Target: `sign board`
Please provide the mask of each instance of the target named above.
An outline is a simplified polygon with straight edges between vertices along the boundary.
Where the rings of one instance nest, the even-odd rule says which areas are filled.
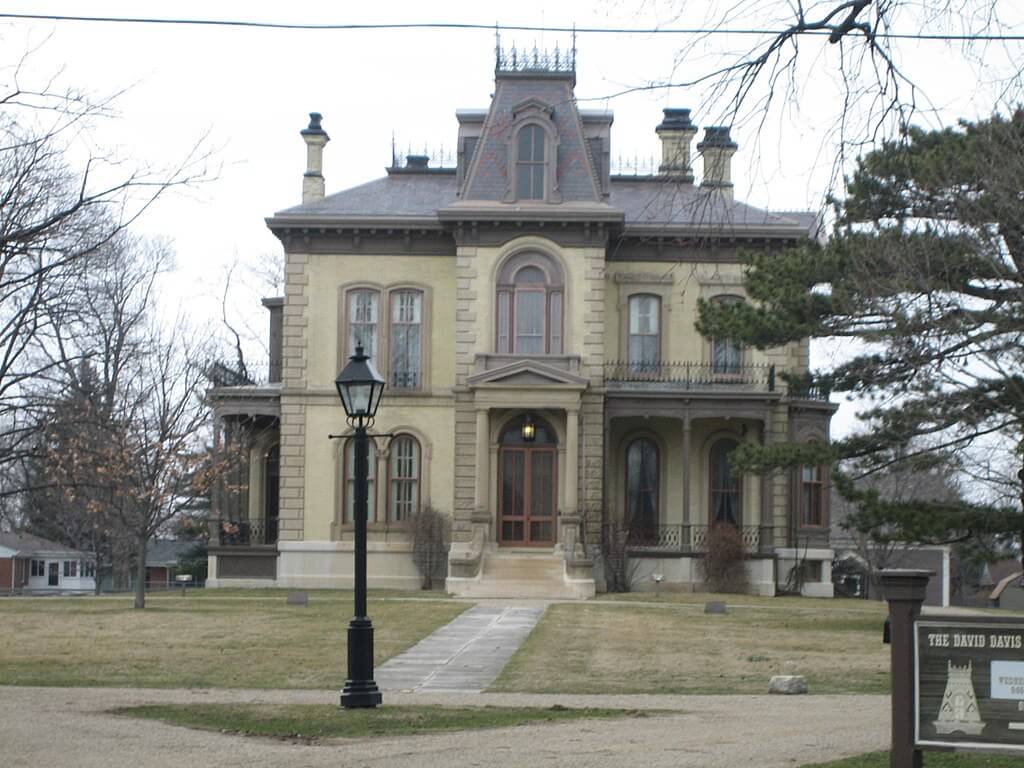
[[[1024,620],[1005,621],[1001,618],[966,618],[960,619],[920,619],[914,623],[914,656],[915,746],[922,748],[978,749],[1024,753]]]
[[[180,574],[175,577],[177,582],[191,582],[193,578],[191,574]]]

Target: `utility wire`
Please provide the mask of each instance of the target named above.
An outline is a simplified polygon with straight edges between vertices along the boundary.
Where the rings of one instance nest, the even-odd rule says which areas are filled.
[[[469,23],[411,23],[311,24],[220,19],[185,19],[6,13],[0,13],[0,19],[48,21],[207,26],[287,30],[322,31],[401,30],[484,30],[493,31],[496,27],[492,25]],[[497,29],[516,32],[538,32],[592,34],[652,35],[658,34],[681,35],[778,35],[786,31],[777,29],[711,28],[672,28],[664,27],[642,28],[582,27],[510,25],[498,25]],[[1024,41],[1024,35],[990,34],[936,34],[877,32],[872,36],[882,39],[905,39],[927,41]],[[831,30],[802,30],[801,35],[829,36]]]

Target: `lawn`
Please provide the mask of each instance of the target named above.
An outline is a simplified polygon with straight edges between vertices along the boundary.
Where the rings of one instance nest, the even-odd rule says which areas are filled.
[[[287,606],[286,591],[194,590],[185,596],[175,593],[148,596],[144,611],[132,610],[132,597],[0,598],[0,684],[62,686],[302,688],[338,689],[344,684],[346,665],[346,626],[353,612],[351,591],[312,591],[307,606]],[[375,663],[380,664],[454,618],[469,606],[445,599],[389,599],[389,594],[370,593],[369,612],[375,626]]]
[[[1020,768],[1021,764],[1020,756],[1000,756],[984,754],[955,754],[939,752],[924,752],[923,757],[924,768]],[[803,766],[803,768],[890,768],[890,754],[886,752],[877,752],[856,757],[825,763],[818,763]]]
[[[668,595],[656,598],[649,594],[618,600],[613,596],[589,603],[551,605],[538,626],[489,690],[499,691],[582,693],[766,693],[772,674],[801,674],[807,677],[811,693],[887,693],[889,685],[889,649],[881,643],[885,606],[875,602],[709,595]],[[729,611],[724,615],[703,613],[704,603],[710,599],[725,600]]]
[[[572,709],[556,705],[549,707],[496,707],[384,706],[374,709],[341,710],[335,705],[203,704],[151,705],[114,709],[115,714],[158,720],[175,725],[253,736],[311,740],[343,738],[390,737],[432,732],[504,727],[578,719],[590,719],[648,715],[634,710],[608,709]]]

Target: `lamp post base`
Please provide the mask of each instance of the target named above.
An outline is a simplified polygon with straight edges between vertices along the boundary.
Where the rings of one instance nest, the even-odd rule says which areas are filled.
[[[369,617],[357,616],[352,619],[348,628],[348,668],[349,678],[341,692],[340,703],[343,708],[372,708],[382,704],[382,696],[373,677],[373,628]]]

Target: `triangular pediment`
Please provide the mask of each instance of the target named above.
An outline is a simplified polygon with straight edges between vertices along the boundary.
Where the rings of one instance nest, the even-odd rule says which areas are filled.
[[[528,359],[514,362],[477,373],[467,377],[467,385],[471,388],[498,388],[502,387],[515,388],[542,388],[549,387],[561,389],[571,389],[584,390],[588,385],[588,380],[580,375],[534,360]]]

